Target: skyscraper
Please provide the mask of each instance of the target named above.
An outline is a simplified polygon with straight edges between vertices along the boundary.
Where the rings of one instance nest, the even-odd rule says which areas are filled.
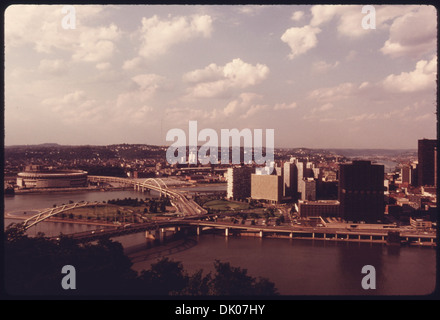
[[[283,196],[286,197],[290,198],[293,200],[295,200],[297,192],[297,168],[295,164],[291,162],[285,162],[283,166]]]
[[[241,167],[234,167],[228,168],[227,173],[227,198],[232,199],[245,199],[251,196],[251,174],[253,173],[254,169],[250,167],[243,166]]]
[[[423,139],[418,141],[418,186],[436,186],[436,172],[437,168],[436,164],[437,140]]]
[[[407,164],[406,164],[402,166],[401,171],[401,179],[403,184],[412,184],[412,179],[411,181],[412,173],[412,169],[411,165]]]
[[[340,204],[340,216],[347,221],[358,221],[375,222],[383,218],[384,210],[384,165],[372,165],[370,161],[354,161],[350,164],[341,164],[339,167],[339,181],[338,196]]]

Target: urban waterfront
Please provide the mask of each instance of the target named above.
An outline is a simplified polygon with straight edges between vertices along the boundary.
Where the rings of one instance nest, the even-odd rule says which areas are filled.
[[[41,295],[61,297],[99,295],[141,295],[145,297],[264,297],[317,296],[322,297],[369,296],[438,298],[438,158],[437,65],[437,13],[434,6],[408,5],[315,5],[153,5],[11,5],[5,12],[5,56],[4,227],[4,288],[10,296]]]
[[[144,232],[115,238],[123,245],[126,252],[130,257],[136,257],[132,269],[138,271],[146,270],[161,257],[165,256],[175,261],[181,261],[185,269],[190,273],[203,269],[205,274],[212,271],[216,259],[247,270],[252,277],[264,277],[274,282],[281,295],[426,295],[435,290],[436,278],[436,249],[421,247],[391,247],[381,244],[357,243],[346,243],[318,240],[281,239],[243,237],[225,237],[220,235],[206,234],[192,237],[193,244],[187,247],[181,246],[180,250],[167,250],[173,243],[166,243],[156,256],[151,253],[151,240],[146,240]],[[132,191],[115,191],[101,192],[84,192],[18,195],[12,197],[5,197],[5,213],[20,212],[33,209],[40,209],[71,201],[106,201],[112,199],[130,197],[143,197],[147,195]],[[44,232],[47,236],[52,236],[96,229],[93,225],[74,224],[65,222],[42,222],[28,230],[28,235],[34,235],[38,232]],[[363,275],[361,270],[364,265],[372,265],[376,268],[377,284],[376,290],[364,290],[361,286]],[[21,222],[17,219],[5,219],[5,226],[12,222]],[[193,190],[209,191],[209,187],[202,187]],[[215,191],[222,187],[214,186]]]

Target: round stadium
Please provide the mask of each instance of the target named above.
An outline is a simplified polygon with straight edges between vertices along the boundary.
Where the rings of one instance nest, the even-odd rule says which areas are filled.
[[[18,173],[17,178],[17,184],[19,188],[68,188],[87,187],[87,171],[77,170],[33,170],[31,171],[26,171]]]

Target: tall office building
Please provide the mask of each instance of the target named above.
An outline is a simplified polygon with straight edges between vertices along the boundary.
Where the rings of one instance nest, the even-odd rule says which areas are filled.
[[[283,196],[287,198],[291,198],[292,200],[296,200],[297,188],[297,168],[295,164],[291,162],[285,162],[283,166]]]
[[[277,203],[281,202],[283,194],[283,180],[281,175],[269,175],[251,174],[251,198],[258,200],[264,200],[273,203]]]
[[[304,162],[296,161],[297,173],[297,195],[298,199],[305,200],[316,200],[316,181],[312,181],[316,178],[315,175],[319,176],[319,168],[314,168],[313,162]]]
[[[412,184],[411,175],[412,177],[412,169],[411,165],[407,164],[404,164],[401,169],[401,179],[403,184]]]
[[[228,168],[227,173],[227,198],[237,200],[249,198],[251,195],[251,175],[255,170],[250,167],[242,166],[240,167],[234,167]]]
[[[418,186],[436,186],[436,175],[437,167],[436,162],[437,144],[437,140],[423,139],[418,141]]]
[[[354,161],[350,164],[341,164],[339,167],[339,181],[338,196],[340,204],[340,216],[347,221],[356,221],[375,222],[383,218],[385,208],[384,203],[384,165],[374,165],[369,161]]]
[[[300,183],[300,187],[299,191],[301,194],[301,200],[305,200],[314,201],[316,200],[316,192],[317,188],[316,187],[316,180],[313,178],[303,178],[303,179]]]

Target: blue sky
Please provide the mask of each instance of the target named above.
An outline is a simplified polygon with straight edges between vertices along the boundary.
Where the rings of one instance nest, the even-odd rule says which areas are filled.
[[[187,6],[147,6],[140,5],[112,6],[74,6],[75,29],[64,29],[61,22],[67,15],[62,6],[23,6],[10,6],[5,13],[5,144],[33,144],[49,142],[78,145],[87,144],[142,143],[166,145],[166,132],[173,128],[188,129],[188,121],[197,120],[199,129],[274,129],[276,147],[345,148],[416,148],[418,138],[436,138],[436,115],[437,28],[435,7],[426,6],[374,6],[376,29],[363,29],[362,24],[362,6],[300,6],[296,5],[274,6]]]

